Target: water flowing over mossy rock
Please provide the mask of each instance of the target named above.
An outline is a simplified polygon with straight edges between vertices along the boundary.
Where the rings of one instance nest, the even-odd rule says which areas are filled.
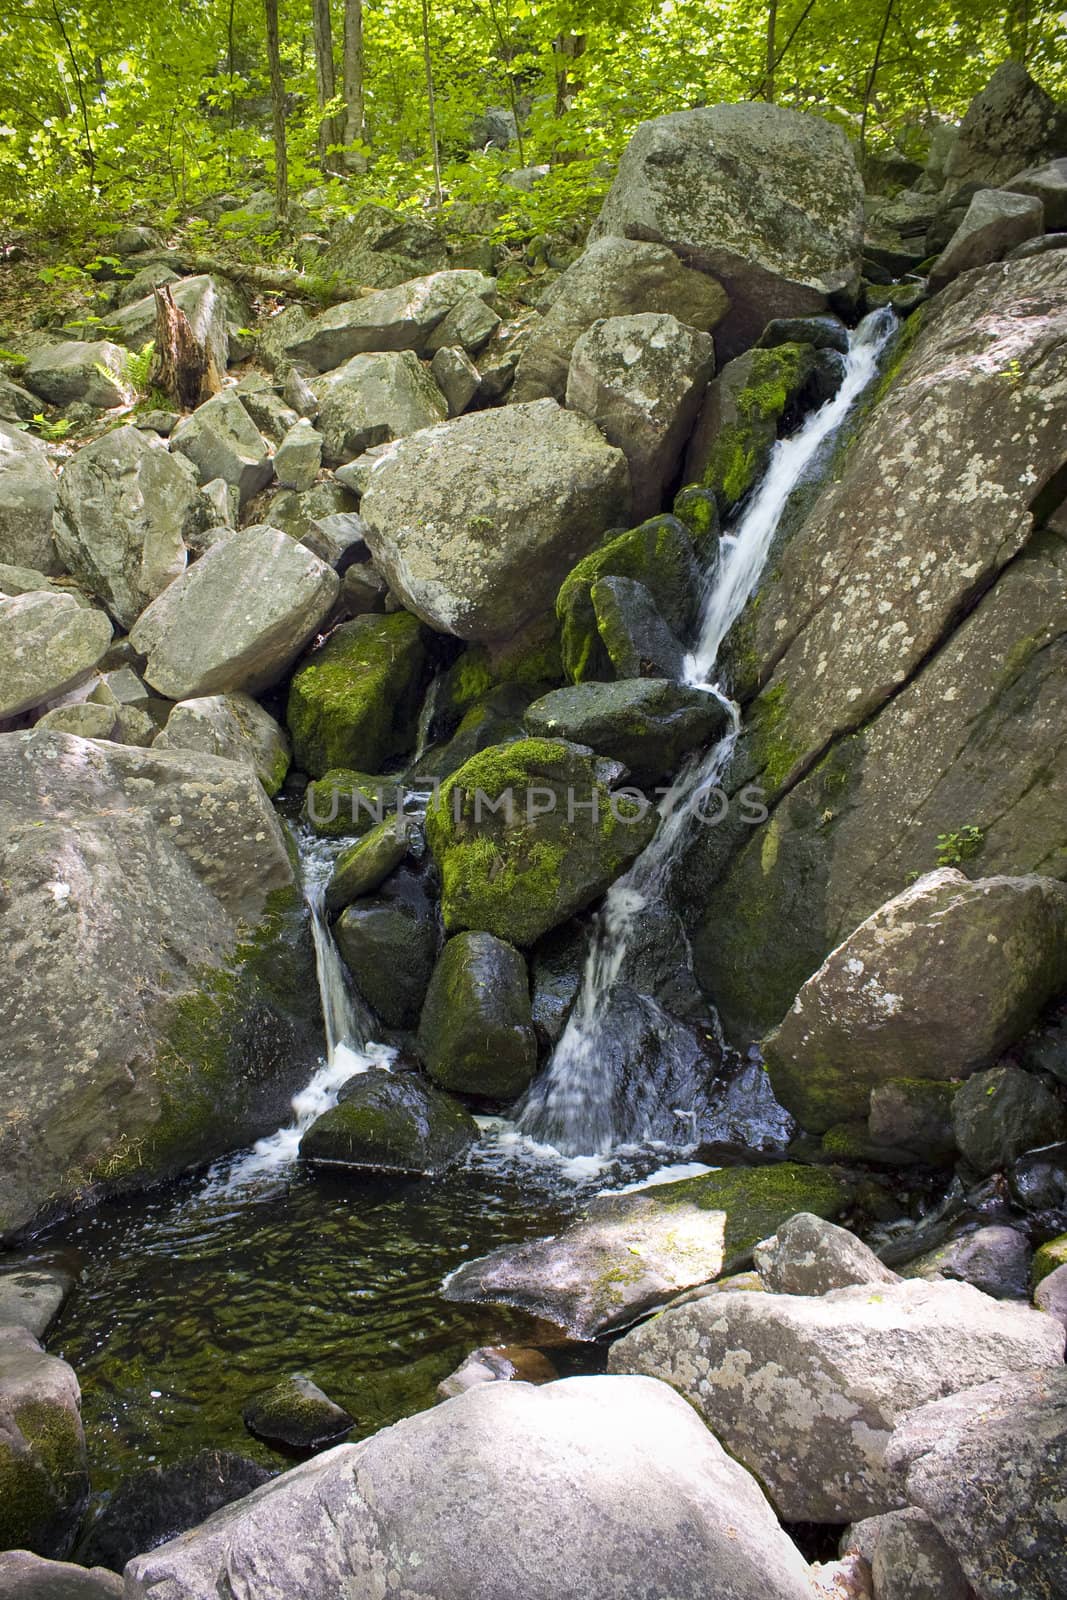
[[[759,1478],[783,1520],[840,1523],[897,1509],[906,1503],[903,1487],[886,1464],[886,1448],[896,1423],[919,1405],[1019,1368],[1056,1368],[1062,1360],[1064,1330],[1052,1319],[1027,1307],[995,1301],[966,1284],[905,1281],[837,1289],[818,1297],[727,1291],[670,1309],[614,1344],[608,1360],[612,1372],[642,1372],[669,1382],[694,1405],[718,1439]]]
[[[496,281],[474,270],[445,271],[408,281],[363,298],[334,306],[318,315],[286,345],[286,354],[294,361],[307,362],[321,372],[337,367],[354,356],[370,352],[412,352],[424,354],[433,331],[458,302],[471,295],[487,300],[494,296]]]
[[[17,428],[0,423],[0,561],[53,574],[63,570],[53,540],[53,517],[58,491],[57,480],[43,442]]]
[[[655,1188],[645,1193],[598,1196],[579,1219],[555,1236],[504,1248],[461,1266],[445,1281],[444,1298],[457,1302],[509,1304],[558,1325],[573,1338],[587,1340],[631,1322],[679,1292],[710,1281],[746,1262],[755,1244],[800,1209],[833,1216],[845,1210],[850,1192],[848,1183],[832,1170],[783,1164],[775,1167],[727,1169]]]
[[[294,1374],[247,1404],[243,1412],[245,1424],[252,1434],[269,1442],[303,1450],[319,1450],[339,1441],[355,1425],[352,1416],[333,1401],[311,1380],[300,1374]]]
[[[604,577],[622,577],[640,582],[653,597],[669,629],[683,636],[694,621],[701,594],[701,572],[686,528],[674,516],[660,516],[628,531],[613,535],[584,558],[568,574],[558,592],[555,610],[561,626],[561,656],[567,676],[575,683],[612,673],[611,663],[599,637],[596,611],[592,595],[593,586]]]
[[[619,766],[598,760],[585,748],[554,740],[530,739],[491,748],[476,755],[446,781],[427,814],[427,839],[442,876],[442,908],[447,931],[482,930],[524,947],[595,900],[648,843],[655,829],[655,814],[635,797],[613,796],[610,785],[622,774]]]
[[[485,932],[466,932],[449,939],[440,954],[428,990],[419,1025],[419,1051],[432,1078],[444,1088],[501,1101],[512,1101],[527,1087],[536,1069],[537,1049],[532,1023],[528,973],[525,959],[514,946]]]
[[[478,1137],[478,1124],[458,1103],[412,1074],[370,1070],[351,1079],[340,1092],[338,1105],[318,1118],[302,1137],[300,1155],[313,1165],[432,1175],[458,1161]]]
[[[69,1551],[89,1490],[85,1445],[79,1411],[81,1394],[73,1371],[65,1362],[45,1354],[29,1330],[14,1326],[0,1329],[0,1550],[22,1549],[46,1556],[63,1556]]]
[[[663,679],[642,678],[613,683],[582,683],[554,691],[531,704],[525,715],[526,728],[532,737],[559,738],[588,746],[598,754],[622,762],[638,784],[673,777],[687,754],[712,742],[724,730],[727,716],[720,702],[712,696]]]
[[[104,655],[111,641],[112,627],[104,613],[79,606],[73,596],[48,592],[32,592],[12,598],[0,598],[0,717],[5,718],[19,714],[65,692],[84,680]]]
[[[0,1600],[123,1600],[123,1583],[118,1574],[98,1567],[88,1570],[80,1565],[46,1560],[23,1550],[0,1553]]]
[[[955,1142],[963,1158],[983,1176],[1010,1165],[1015,1159],[1030,1149],[1052,1145],[1067,1137],[1067,1101],[1028,1073],[1008,1065],[977,1072],[958,1091],[953,1102],[952,1114]]]
[[[248,695],[236,692],[228,695],[211,696],[181,701],[171,710],[164,728],[153,741],[154,748],[194,750],[251,764],[269,796],[274,796],[282,787],[290,762],[289,743],[284,731],[273,718]]]
[[[804,316],[824,311],[830,296],[851,294],[858,285],[863,226],[863,186],[850,146],[841,129],[821,119],[771,104],[747,103],[675,112],[640,125],[624,152],[612,187],[590,235],[593,240],[612,234],[662,242],[719,280],[730,298],[731,311],[715,334],[720,360],[730,359],[754,343],[773,316]]]
[[[444,421],[447,414],[446,402],[432,376],[411,351],[358,355],[316,381],[315,392],[320,402],[319,426],[323,433],[323,458],[328,467],[348,463],[369,449],[410,435]]]
[[[6,864],[0,930],[9,975],[0,1004],[7,1047],[0,1083],[0,1237],[68,1208],[90,1194],[150,1181],[249,1141],[279,1125],[319,1046],[317,999],[289,845],[251,768],[205,755],[145,750],[37,731],[3,736],[1,782]]]
[[[360,508],[367,525],[366,539],[381,573],[404,604],[435,629],[467,639],[505,641],[526,624],[549,610],[564,574],[600,539],[606,528],[625,519],[630,501],[629,473],[623,453],[608,445],[592,422],[547,401],[466,415],[396,442],[376,465]]]
[[[685,480],[713,491],[722,513],[727,512],[750,490],[766,468],[775,440],[816,369],[816,351],[809,344],[783,343],[772,348],[751,350],[726,365],[709,389],[687,453],[684,471]]]
[[[644,1379],[589,1377],[536,1386],[522,1383],[490,1383],[281,1476],[250,1499],[221,1513],[195,1534],[131,1563],[126,1578],[128,1600],[170,1591],[186,1600],[216,1600],[220,1583],[255,1586],[258,1600],[327,1600],[348,1585],[357,1592],[387,1589],[389,1572],[403,1572],[397,1600],[575,1600],[640,1593],[644,1600],[695,1600],[708,1594],[709,1574],[727,1574],[732,1600],[810,1600],[808,1565],[777,1523],[757,1485],[725,1452],[687,1405],[664,1386]],[[471,1495],[472,1472],[482,1487]]]
[[[807,1129],[822,1132],[835,1123],[866,1118],[872,1087],[895,1078],[960,1079],[989,1063],[1025,1031],[1051,997],[1067,987],[1067,887],[1053,879],[996,877],[971,882],[955,869],[943,869],[926,876],[882,907],[837,948],[803,987],[781,1025],[764,1041],[764,1054],[776,1095]]]
[[[317,777],[336,767],[372,773],[386,760],[412,747],[421,691],[428,669],[422,629],[417,619],[403,611],[388,615],[363,615],[339,627],[311,653],[292,679],[287,706],[287,721],[298,766]]]

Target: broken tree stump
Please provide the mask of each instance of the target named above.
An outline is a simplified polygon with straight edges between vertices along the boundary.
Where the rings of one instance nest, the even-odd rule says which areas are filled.
[[[186,315],[175,302],[169,284],[154,287],[156,318],[155,347],[151,380],[182,412],[194,409],[202,402],[220,391],[222,384],[217,365],[206,345],[197,338]]]

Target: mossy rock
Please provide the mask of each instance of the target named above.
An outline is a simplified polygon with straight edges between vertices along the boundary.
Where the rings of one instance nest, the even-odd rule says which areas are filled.
[[[292,679],[286,714],[297,765],[317,778],[335,767],[374,772],[388,759],[406,751],[413,743],[421,693],[428,672],[422,625],[405,611],[386,615],[362,615],[336,629],[323,644],[313,651]]]
[[[621,769],[564,740],[528,739],[489,748],[467,762],[443,784],[426,817],[427,839],[442,876],[442,909],[447,932],[481,929],[524,947],[598,898],[648,843],[656,828],[653,809],[633,795],[613,795],[611,788]]]
[[[726,1211],[723,1272],[733,1272],[747,1264],[756,1243],[776,1232],[782,1223],[802,1211],[833,1221],[843,1215],[855,1198],[855,1182],[846,1174],[826,1166],[814,1167],[789,1162],[766,1166],[728,1168],[655,1188],[655,1201],[666,1206],[693,1203],[702,1209]]]
[[[335,838],[364,835],[395,812],[402,790],[395,777],[377,775],[340,768],[333,768],[307,785],[302,812],[303,818],[318,836]]]
[[[410,848],[413,825],[408,818],[394,814],[373,827],[366,835],[343,851],[337,859],[325,896],[327,909],[332,912],[340,910],[359,897],[373,893],[400,864]]]
[[[433,970],[440,939],[436,906],[423,879],[403,865],[378,896],[362,898],[348,906],[334,925],[333,933],[339,950],[360,995],[388,1028],[411,1028],[417,1024]]]
[[[764,470],[774,444],[816,368],[816,351],[808,344],[784,343],[769,349],[752,349],[728,364],[712,384],[687,457],[685,477],[714,493],[721,513],[727,513],[748,493]]]
[[[491,690],[466,711],[451,738],[444,743],[432,746],[409,771],[408,779],[415,787],[449,777],[474,755],[485,749],[523,736],[523,717],[530,702],[540,696],[540,690],[515,683],[504,683]]]
[[[61,1557],[69,1551],[89,1490],[84,1437],[78,1411],[78,1392],[73,1373],[65,1363],[45,1354],[26,1328],[11,1327],[0,1330],[0,1550],[26,1549],[39,1555]]]
[[[587,682],[556,690],[532,704],[526,712],[526,727],[533,737],[560,737],[591,748],[597,753],[622,762],[639,784],[672,776],[689,752],[707,745],[724,731],[727,717],[720,702],[712,696],[665,679],[647,677],[612,683]]]
[[[368,1169],[417,1175],[438,1173],[462,1157],[478,1137],[477,1123],[456,1100],[425,1083],[415,1074],[372,1070],[350,1079],[341,1092],[337,1106],[316,1120],[301,1139],[301,1156],[314,1165]]]
[[[334,1402],[316,1385],[303,1374],[294,1374],[269,1390],[255,1397],[243,1410],[245,1425],[253,1435],[270,1443],[307,1451],[319,1450],[339,1441],[354,1425],[354,1418]]]
[[[419,1025],[419,1051],[433,1080],[446,1089],[499,1101],[513,1101],[529,1084],[536,1068],[537,1058],[526,961],[515,947],[485,932],[460,933],[445,944],[433,973]]]
[[[555,619],[547,619],[510,643],[490,648],[483,644],[473,644],[467,647],[441,678],[437,699],[437,714],[445,731],[451,731],[473,707],[485,702],[494,691],[510,686],[528,690],[531,699],[564,681],[559,632]]]
[[[672,508],[673,514],[688,530],[699,558],[706,565],[715,551],[721,531],[718,502],[714,492],[698,484],[683,486],[676,496]]]
[[[1031,1271],[1032,1284],[1035,1288],[1049,1274],[1061,1267],[1067,1266],[1067,1234],[1063,1234],[1047,1242],[1038,1248],[1034,1254]]]

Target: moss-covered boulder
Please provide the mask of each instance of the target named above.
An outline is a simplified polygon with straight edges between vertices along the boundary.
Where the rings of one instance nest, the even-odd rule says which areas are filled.
[[[636,678],[614,683],[587,682],[559,689],[534,702],[526,712],[526,727],[533,737],[566,739],[624,763],[637,783],[654,783],[658,778],[673,776],[688,753],[713,741],[725,728],[726,713],[715,697],[664,679]]]
[[[529,981],[525,959],[515,947],[485,932],[466,932],[447,941],[434,969],[419,1025],[419,1051],[433,1079],[444,1088],[501,1101],[513,1100],[527,1087],[536,1069],[537,1047],[532,1022]]]
[[[402,790],[395,777],[361,772],[343,768],[332,768],[306,786],[301,816],[318,836],[334,838],[363,835],[395,813]]]
[[[69,1552],[89,1491],[85,1444],[79,1411],[81,1394],[73,1371],[66,1363],[44,1353],[28,1329],[16,1325],[0,1329],[0,1549],[25,1549],[44,1556],[63,1556]]]
[[[424,875],[405,862],[388,880],[377,895],[363,897],[348,906],[334,925],[334,938],[360,995],[387,1027],[410,1028],[417,1024],[436,959],[440,938],[438,906]]]
[[[470,706],[465,712],[451,737],[430,747],[409,771],[408,778],[414,787],[450,776],[470,758],[485,749],[522,737],[524,731],[523,716],[536,693],[518,683],[503,683]]]
[[[726,513],[752,488],[769,460],[771,449],[793,414],[802,393],[816,370],[816,352],[810,344],[784,343],[769,349],[753,349],[728,364],[710,386],[687,452],[684,478],[714,492],[721,512]]]
[[[328,1397],[313,1381],[301,1374],[295,1374],[256,1397],[243,1409],[244,1424],[252,1434],[270,1443],[308,1451],[320,1450],[340,1440],[354,1425],[353,1417]]]
[[[1031,1270],[1032,1281],[1035,1286],[1056,1270],[1067,1266],[1067,1234],[1063,1234],[1041,1245],[1034,1254]]]
[[[326,907],[331,912],[338,911],[359,897],[373,893],[399,865],[410,848],[413,825],[407,817],[394,814],[375,826],[363,837],[343,851],[338,858],[326,890]]]
[[[555,606],[560,623],[562,660],[567,675],[574,684],[589,678],[614,676],[611,665],[599,638],[596,613],[591,592],[598,579],[613,576],[633,579],[643,584],[652,595],[668,627],[683,636],[694,622],[701,595],[702,576],[689,534],[677,518],[667,515],[652,519],[624,533],[613,535],[574,567],[561,586]]]
[[[599,636],[616,678],[622,680],[641,677],[666,678],[678,683],[684,672],[685,648],[666,624],[649,590],[636,580],[612,576],[597,579],[590,591]]]
[[[477,1122],[455,1100],[424,1082],[417,1074],[372,1070],[350,1079],[341,1091],[337,1106],[317,1119],[302,1137],[300,1155],[312,1165],[369,1169],[410,1174],[436,1174],[462,1157],[478,1136]]]
[[[656,826],[652,809],[632,795],[615,795],[610,786],[620,776],[619,766],[599,760],[589,750],[557,740],[527,739],[485,750],[466,763],[443,784],[426,817],[427,839],[442,876],[442,908],[447,932],[480,929],[524,947],[598,898],[649,841]]]
[[[296,764],[317,778],[334,767],[374,773],[389,758],[405,752],[413,743],[420,698],[428,670],[422,629],[417,619],[403,611],[387,615],[362,615],[336,629],[306,660],[291,680],[287,713]]]

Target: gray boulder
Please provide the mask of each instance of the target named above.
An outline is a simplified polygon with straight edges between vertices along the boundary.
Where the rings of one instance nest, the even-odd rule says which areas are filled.
[[[865,1119],[873,1086],[893,1078],[953,1079],[968,1076],[1003,1052],[1033,1022],[1048,1000],[1067,986],[1067,888],[1054,879],[997,877],[971,881],[954,868],[945,868],[926,875],[874,913],[831,954],[800,991],[792,1009],[765,1041],[765,1057],[776,1095],[807,1129],[823,1132],[835,1123]]]
[[[254,695],[280,679],[327,616],[339,592],[339,579],[330,567],[278,529],[254,525],[213,546],[145,611],[129,635],[135,649],[149,658],[144,674],[150,685],[168,698],[180,700],[240,690]]]
[[[323,459],[329,467],[347,463],[370,448],[406,436],[444,420],[447,412],[446,402],[432,376],[411,351],[359,354],[315,382],[314,389],[320,404],[318,423],[323,435]]]
[[[251,764],[268,794],[273,797],[281,787],[290,763],[290,749],[286,733],[275,720],[247,694],[236,691],[231,693],[184,700],[173,707],[164,728],[152,741],[156,749],[198,750],[209,754]]]
[[[323,440],[317,430],[306,420],[302,419],[294,424],[285,435],[275,455],[274,468],[277,480],[282,487],[297,491],[309,490],[316,480],[321,462]]]
[[[319,272],[356,294],[363,288],[381,289],[405,283],[421,275],[434,273],[447,266],[448,252],[445,237],[430,224],[411,212],[398,213],[376,204],[366,204],[331,230],[331,243],[317,263]]]
[[[468,292],[455,302],[427,339],[425,349],[426,355],[433,355],[447,348],[458,348],[472,356],[477,355],[501,323],[501,318],[478,292]]]
[[[27,386],[51,404],[63,407],[80,401],[96,409],[109,409],[132,401],[135,393],[125,373],[126,352],[115,344],[103,340],[89,343],[71,341],[44,347],[37,351],[23,370],[23,379]]]
[[[339,911],[356,899],[374,892],[399,865],[411,848],[413,825],[407,817],[395,814],[385,819],[339,854],[326,890],[326,906],[329,911]]]
[[[433,1080],[445,1089],[502,1101],[513,1100],[527,1087],[536,1069],[537,1049],[532,1020],[526,959],[511,945],[487,932],[462,932],[448,940],[441,951],[429,985],[419,1024],[419,1052]]]
[[[370,1070],[357,1075],[341,1088],[337,1106],[318,1117],[301,1139],[300,1155],[313,1165],[433,1176],[458,1161],[479,1137],[477,1122],[455,1101],[412,1073]]]
[[[711,336],[685,325],[667,313],[640,313],[635,315],[602,319],[577,338],[572,354],[566,389],[566,405],[592,418],[609,442],[622,450],[628,461],[633,493],[632,516],[638,521],[661,510],[666,488],[675,476],[682,453],[715,368],[715,349]]]
[[[280,445],[288,434],[300,422],[300,416],[276,391],[272,383],[259,372],[251,372],[241,379],[235,390],[252,421],[264,437],[276,445]]]
[[[908,1262],[902,1271],[903,1277],[933,1279],[940,1277],[967,1282],[994,1298],[1027,1300],[1029,1293],[1030,1270],[1033,1253],[1026,1235],[1012,1227],[993,1225],[962,1235]],[[985,1075],[977,1074],[970,1082],[975,1083]]]
[[[10,598],[0,598],[0,718],[11,717],[58,696],[82,681],[106,653],[112,637],[111,624],[102,612],[81,606],[70,596],[41,590]]]
[[[444,396],[450,417],[459,415],[464,412],[477,392],[480,384],[480,375],[472,360],[462,349],[446,347],[437,351],[431,363],[431,375]]]
[[[26,1329],[35,1339],[42,1339],[62,1308],[73,1286],[73,1278],[61,1269],[44,1266],[16,1267],[0,1271],[0,1328],[15,1326]]]
[[[63,570],[53,542],[53,517],[58,491],[57,480],[43,442],[18,429],[0,422],[0,560],[8,564],[38,570],[50,576]]]
[[[1034,1291],[1033,1300],[1035,1307],[1053,1317],[1067,1329],[1067,1264],[1055,1268],[1041,1279]]]
[[[0,1554],[0,1600],[122,1600],[123,1584],[118,1574],[98,1567],[88,1570],[83,1566],[46,1560],[23,1550],[13,1550]]]
[[[778,1293],[808,1295],[821,1295],[835,1289],[864,1284],[897,1283],[898,1275],[885,1266],[868,1246],[847,1230],[811,1213],[798,1213],[782,1225],[774,1236],[754,1247],[754,1262],[765,1289]]]
[[[887,1459],[911,1502],[928,1514],[983,1600],[1054,1600],[1067,1590],[1067,1508],[1062,1490],[1067,1469],[1067,1371],[1018,1371],[915,1410],[902,1420],[888,1444]]]
[[[227,390],[206,401],[180,423],[171,436],[171,447],[186,456],[197,469],[201,484],[220,478],[237,488],[241,506],[273,480],[273,466],[268,446],[256,428],[235,391]]]
[[[1035,197],[986,188],[975,194],[962,221],[930,270],[929,283],[931,291],[937,291],[965,271],[1001,260],[1018,245],[1041,234],[1044,226],[1042,201]]]
[[[200,510],[200,498],[195,471],[181,456],[172,456],[166,448],[135,427],[127,426],[106,434],[80,448],[61,473],[55,529],[56,546],[68,568],[99,598],[122,626],[128,630],[156,596],[185,570],[187,559],[186,538],[193,534]]]
[[[1067,1104],[1031,1074],[1011,1066],[1000,1066],[976,1073],[958,1091],[953,1102],[953,1124],[956,1147],[974,1169],[984,1176],[1008,1165],[1030,1149],[1058,1142],[1067,1136]]]
[[[0,376],[0,420],[14,422],[30,422],[40,409],[40,400],[20,385],[5,377]]]
[[[954,191],[967,182],[993,185],[1003,183],[1025,167],[1062,153],[1064,134],[1063,112],[1017,61],[1002,62],[984,89],[971,101],[943,170],[947,190]]]
[[[186,314],[195,337],[206,346],[219,376],[224,375],[233,350],[235,356],[242,341],[237,330],[248,325],[252,318],[250,306],[242,292],[229,280],[205,274],[184,278],[171,286],[175,304]],[[116,341],[137,354],[156,336],[156,308],[153,296],[149,294],[115,313]]]
[[[664,679],[636,678],[614,683],[585,682],[556,690],[531,703],[525,714],[525,726],[532,737],[565,739],[623,763],[638,785],[672,777],[688,753],[711,744],[725,729],[726,715],[720,702],[713,696]]]
[[[132,1563],[126,1572],[127,1600],[168,1593],[183,1600],[216,1600],[220,1582],[255,1586],[258,1600],[324,1600],[346,1584],[368,1592],[387,1590],[401,1600],[584,1600],[594,1594],[605,1600],[706,1600],[710,1572],[730,1600],[811,1600],[806,1563],[776,1521],[754,1481],[724,1451],[687,1406],[661,1384],[593,1376],[537,1387],[521,1383],[488,1384],[292,1471],[182,1539]]]
[[[312,1380],[301,1374],[294,1374],[270,1390],[257,1396],[244,1407],[243,1418],[248,1429],[253,1435],[268,1442],[299,1450],[322,1450],[339,1441],[354,1425],[353,1417],[328,1397]]]
[[[774,105],[750,102],[677,112],[641,124],[621,157],[616,177],[590,236],[637,236],[665,244],[718,279],[731,300],[730,314],[717,333],[716,346],[720,361],[728,360],[753,344],[773,317],[806,316],[823,311],[832,295],[853,293],[858,286],[863,227],[863,187],[850,146],[841,129],[819,118]]]
[[[116,731],[118,718],[116,707],[87,700],[58,706],[37,718],[35,727],[76,735],[85,738],[111,739]],[[138,742],[124,739],[120,742]]]
[[[353,301],[334,306],[321,313],[285,347],[293,360],[307,363],[322,373],[337,367],[359,353],[408,351],[424,354],[430,335],[457,303],[472,295],[485,300],[494,295],[497,282],[476,271],[453,270],[415,279]]]
[[[665,1311],[612,1346],[609,1370],[641,1372],[667,1380],[688,1398],[724,1445],[759,1478],[780,1515],[787,1521],[843,1522],[899,1508],[908,1502],[886,1462],[886,1447],[894,1427],[907,1411],[1015,1368],[1057,1367],[1062,1359],[1063,1329],[1051,1319],[1026,1307],[993,1301],[967,1284],[905,1282],[838,1289],[817,1298],[745,1292],[725,1293]]]
[[[80,1392],[73,1370],[64,1362],[45,1353],[28,1329],[18,1326],[0,1327],[0,1481],[5,1489],[0,1501],[0,1550],[26,1550],[43,1556],[64,1556],[69,1552],[89,1491],[85,1444],[80,1415]]]
[[[418,1022],[435,964],[440,939],[436,904],[429,896],[422,881],[400,874],[376,896],[366,897],[346,908],[332,930],[341,954],[359,993],[387,1027],[413,1028]]]
[[[851,1527],[842,1538],[843,1552],[859,1552],[868,1563],[874,1587],[874,1600],[973,1600],[973,1592],[958,1561],[928,1516],[915,1506],[864,1520]]]
[[[621,680],[643,677],[668,679],[675,683],[682,677],[686,652],[680,641],[667,624],[649,589],[642,583],[630,578],[608,575],[597,580],[590,587],[588,593],[595,617],[596,631],[616,677]]]
[[[629,503],[629,477],[624,455],[607,444],[592,423],[547,401],[460,417],[399,442],[377,463],[361,505],[369,545],[379,570],[401,602],[435,629],[467,639],[510,639],[523,624],[550,609],[563,576],[598,540],[605,529],[625,518]]]
[[[541,302],[542,319],[535,324],[518,363],[510,403],[523,403],[546,397],[564,400],[573,348],[579,336],[600,319],[644,313],[667,313],[693,329],[708,333],[722,320],[730,302],[717,280],[682,264],[675,252],[661,245],[610,236],[592,241],[582,255],[560,277]]]
[[[1039,166],[1029,168],[1017,174],[1001,187],[1012,194],[1031,196],[1039,200],[1043,207],[1045,228],[1051,230],[1067,229],[1067,157],[1062,157]]]

